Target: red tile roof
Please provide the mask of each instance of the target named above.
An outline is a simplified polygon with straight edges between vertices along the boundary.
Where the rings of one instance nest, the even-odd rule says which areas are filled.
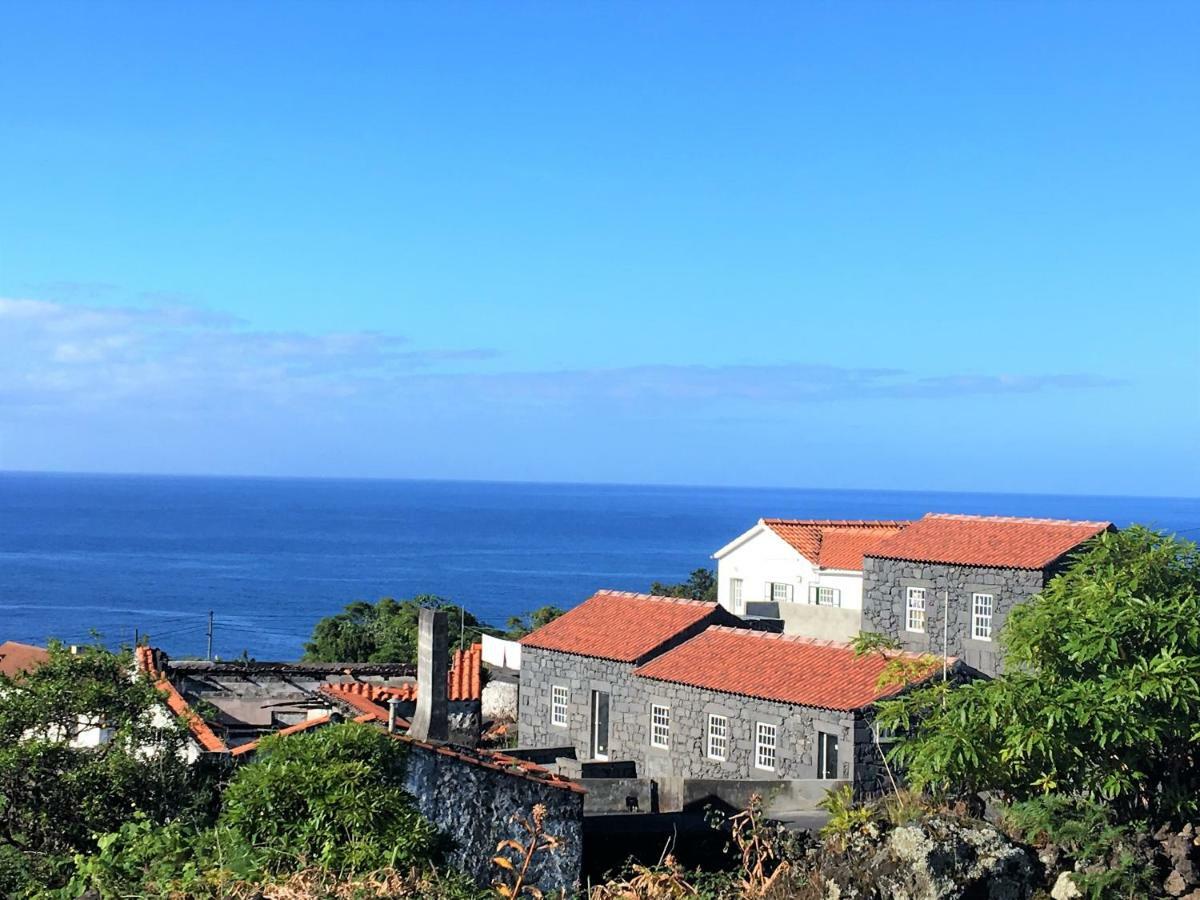
[[[184,720],[197,743],[205,750],[211,752],[227,752],[228,748],[199,714],[192,710],[184,697],[159,669],[155,657],[155,650],[146,646],[140,646],[135,649],[135,662],[138,670],[148,675],[153,681],[158,690],[164,694],[167,705],[176,716]]]
[[[465,701],[480,700],[482,693],[482,644],[477,643],[466,649],[455,650],[448,678],[447,700],[452,701]],[[393,685],[384,685],[367,682],[330,683],[343,691],[357,694],[374,702],[385,703],[391,698],[407,703],[417,699],[417,685],[414,681]]]
[[[691,600],[617,591],[602,590],[558,618],[521,639],[520,644],[526,646],[618,661],[633,662],[640,660],[682,632],[720,613],[717,604]]]
[[[841,711],[857,710],[899,690],[896,686],[880,692],[876,684],[888,660],[876,653],[857,658],[848,644],[796,636],[715,626],[634,670],[637,676],[778,702]],[[888,658],[899,655],[916,661],[925,658],[917,654],[892,652]],[[930,665],[930,673],[941,667],[940,659]]]
[[[0,673],[11,678],[31,672],[50,659],[49,653],[46,649],[31,645],[10,641],[0,642]]]
[[[881,540],[896,534],[909,524],[905,521],[893,520],[816,520],[764,519],[763,523],[813,564],[823,568],[861,570],[863,554]]]
[[[867,553],[871,556],[925,562],[1024,569],[1043,569],[1096,534],[1112,527],[1108,522],[943,514],[928,514],[896,535],[881,542]]]

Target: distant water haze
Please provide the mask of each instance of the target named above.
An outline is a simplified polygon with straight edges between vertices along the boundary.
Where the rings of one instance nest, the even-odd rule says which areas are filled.
[[[87,641],[94,629],[109,644],[132,641],[135,629],[175,656],[204,654],[208,611],[214,612],[214,651],[225,658],[246,652],[259,659],[295,659],[315,622],[353,600],[432,593],[464,605],[484,621],[501,626],[508,617],[547,604],[571,607],[602,587],[644,591],[653,580],[682,581],[695,568],[712,565],[711,553],[762,517],[905,519],[932,511],[1110,520],[1121,526],[1136,522],[1200,537],[1200,499],[747,488],[455,482],[68,475],[0,473],[0,639],[42,643],[51,635],[72,644]]]

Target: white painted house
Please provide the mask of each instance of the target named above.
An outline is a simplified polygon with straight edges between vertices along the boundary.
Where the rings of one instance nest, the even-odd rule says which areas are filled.
[[[717,563],[718,603],[738,616],[782,619],[785,633],[834,640],[849,640],[861,631],[863,586],[863,553],[882,540],[901,531],[909,522],[897,521],[760,519],[758,523],[712,555]]]

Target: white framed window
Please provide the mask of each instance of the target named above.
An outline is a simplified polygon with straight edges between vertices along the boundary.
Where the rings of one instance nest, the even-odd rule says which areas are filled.
[[[973,593],[972,598],[972,639],[990,641],[992,637],[992,620],[994,605],[994,595],[987,593]]]
[[[738,614],[744,613],[743,579],[739,578],[731,578],[729,582],[730,598],[731,607],[732,611]]]
[[[727,758],[728,740],[728,720],[726,716],[711,713],[708,718],[708,730],[707,753],[709,759],[723,761]]]
[[[755,767],[762,770],[774,771],[776,764],[777,730],[775,724],[756,722],[755,751]]]
[[[814,605],[840,607],[840,589],[828,587],[814,586],[811,591],[810,597],[811,601]]]
[[[906,588],[906,631],[924,633],[926,629],[926,587],[911,587]]]
[[[665,705],[653,704],[651,712],[651,732],[650,741],[652,747],[668,749],[670,745],[670,708]]]
[[[777,603],[786,602],[790,602],[792,598],[792,584],[786,583],[770,582],[767,586],[767,599],[771,602]]]
[[[552,725],[565,728],[568,724],[568,714],[567,710],[569,697],[569,692],[567,686],[557,685],[552,685],[551,721]]]

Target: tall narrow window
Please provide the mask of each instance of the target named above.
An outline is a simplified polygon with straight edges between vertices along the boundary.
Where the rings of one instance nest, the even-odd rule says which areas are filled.
[[[973,593],[972,598],[973,613],[972,620],[972,637],[977,640],[991,641],[992,636],[992,620],[994,604],[994,595],[985,593]]]
[[[836,779],[838,775],[838,739],[836,735],[818,731],[817,736],[818,742],[817,777],[821,779]]]
[[[792,595],[792,585],[787,583],[773,583],[768,583],[768,597],[771,602],[779,603],[791,601]]]
[[[755,758],[755,766],[760,769],[774,771],[776,764],[777,731],[775,725],[758,721],[756,725]]]
[[[728,719],[724,715],[710,714],[708,720],[708,757],[714,760],[723,761],[727,758],[728,738]]]
[[[740,615],[744,613],[743,580],[740,578],[731,578],[729,582],[731,608],[733,612]]]
[[[924,633],[926,626],[926,589],[922,587],[908,587],[906,591],[906,631]]]
[[[840,590],[835,588],[827,587],[813,587],[811,596],[812,602],[816,605],[840,607]]]
[[[555,684],[552,688],[551,721],[554,726],[564,727],[568,726],[568,718],[567,709],[569,696],[568,687]]]
[[[653,704],[651,718],[651,746],[658,748],[667,749],[670,745],[670,711],[669,706]]]

